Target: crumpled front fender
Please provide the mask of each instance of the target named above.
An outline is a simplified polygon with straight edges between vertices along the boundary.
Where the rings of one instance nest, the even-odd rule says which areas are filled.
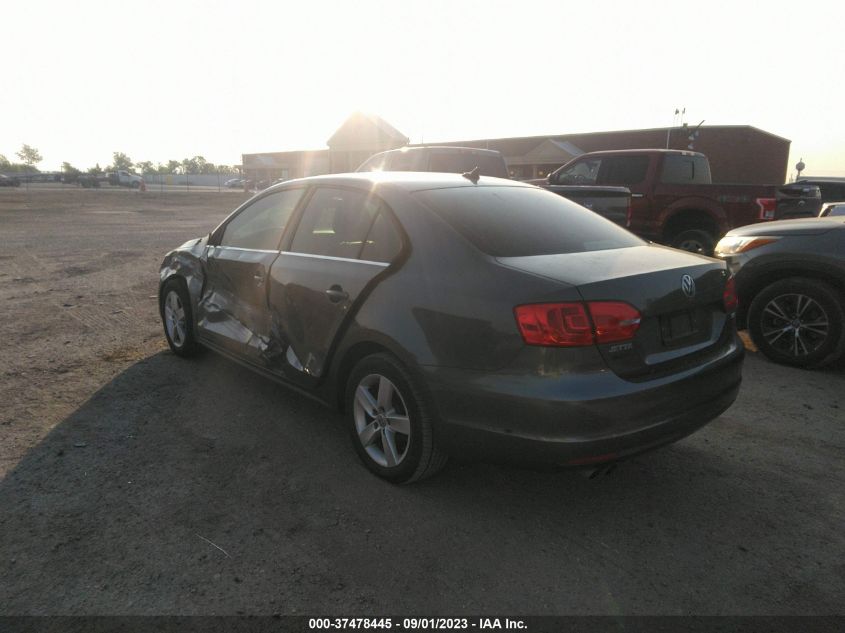
[[[197,307],[202,294],[206,278],[204,261],[208,237],[188,241],[178,248],[166,254],[160,268],[160,289],[166,281],[175,276],[182,278],[186,283],[190,297],[192,310],[195,320],[197,316]]]

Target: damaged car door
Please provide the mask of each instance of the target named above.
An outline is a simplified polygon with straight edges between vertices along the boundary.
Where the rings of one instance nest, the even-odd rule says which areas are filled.
[[[212,236],[207,258],[207,283],[198,305],[197,326],[201,337],[249,361],[263,366],[268,364],[268,354],[272,354],[270,333],[271,323],[267,302],[267,280],[270,267],[279,254],[279,245],[285,228],[305,190],[300,187],[271,193],[254,201],[234,216]]]
[[[352,313],[365,288],[395,260],[402,248],[402,239],[395,219],[384,203],[371,193],[357,189],[325,186],[316,188],[306,204],[289,245],[278,257],[271,269],[269,304],[284,348],[281,370],[289,379],[304,386],[313,385],[324,372],[333,342],[346,317]]]

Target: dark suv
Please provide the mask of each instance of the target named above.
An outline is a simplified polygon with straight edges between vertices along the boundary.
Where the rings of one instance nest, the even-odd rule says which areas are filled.
[[[780,221],[750,225],[732,230],[717,244],[715,255],[726,261],[735,278],[739,301],[738,324],[746,325],[756,346],[769,358],[780,363],[805,367],[820,367],[837,361],[845,352],[845,217],[824,217]]]
[[[401,171],[459,173],[469,172],[478,167],[480,175],[504,178],[510,178],[505,160],[498,151],[492,150],[462,147],[440,146],[423,146],[421,147],[408,147],[383,152],[373,155],[358,168],[356,172],[383,171]]]

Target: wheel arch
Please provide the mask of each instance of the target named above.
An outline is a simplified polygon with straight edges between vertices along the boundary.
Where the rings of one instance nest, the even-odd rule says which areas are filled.
[[[675,235],[684,230],[704,230],[709,232],[716,241],[725,232],[723,229],[724,219],[715,214],[710,210],[700,206],[693,205],[670,210],[664,220],[663,225],[662,237],[664,241],[669,241]]]
[[[327,385],[327,400],[336,406],[339,411],[343,412],[345,407],[344,401],[346,384],[352,371],[357,363],[365,357],[375,354],[384,353],[394,357],[416,378],[424,385],[423,379],[415,361],[397,345],[384,339],[361,339],[345,346],[335,357]]]
[[[792,277],[799,277],[811,279],[827,283],[837,290],[840,294],[845,295],[845,281],[829,271],[821,269],[797,265],[783,265],[769,267],[763,270],[756,272],[754,276],[744,281],[739,288],[739,294],[741,302],[737,313],[738,325],[746,328],[749,306],[757,295],[765,288],[773,283]]]

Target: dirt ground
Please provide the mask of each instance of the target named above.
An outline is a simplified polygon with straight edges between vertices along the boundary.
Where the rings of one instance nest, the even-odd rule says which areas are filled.
[[[726,414],[683,442],[621,464],[612,475],[590,481],[575,472],[544,473],[485,464],[454,464],[435,479],[408,487],[394,487],[369,475],[354,455],[339,415],[210,353],[190,362],[173,356],[164,344],[155,302],[158,266],[165,251],[208,231],[244,199],[244,193],[0,190],[0,614],[328,614],[349,615],[510,613],[515,614],[843,614],[845,589],[845,370],[806,372],[774,365],[749,352],[740,399]]]

